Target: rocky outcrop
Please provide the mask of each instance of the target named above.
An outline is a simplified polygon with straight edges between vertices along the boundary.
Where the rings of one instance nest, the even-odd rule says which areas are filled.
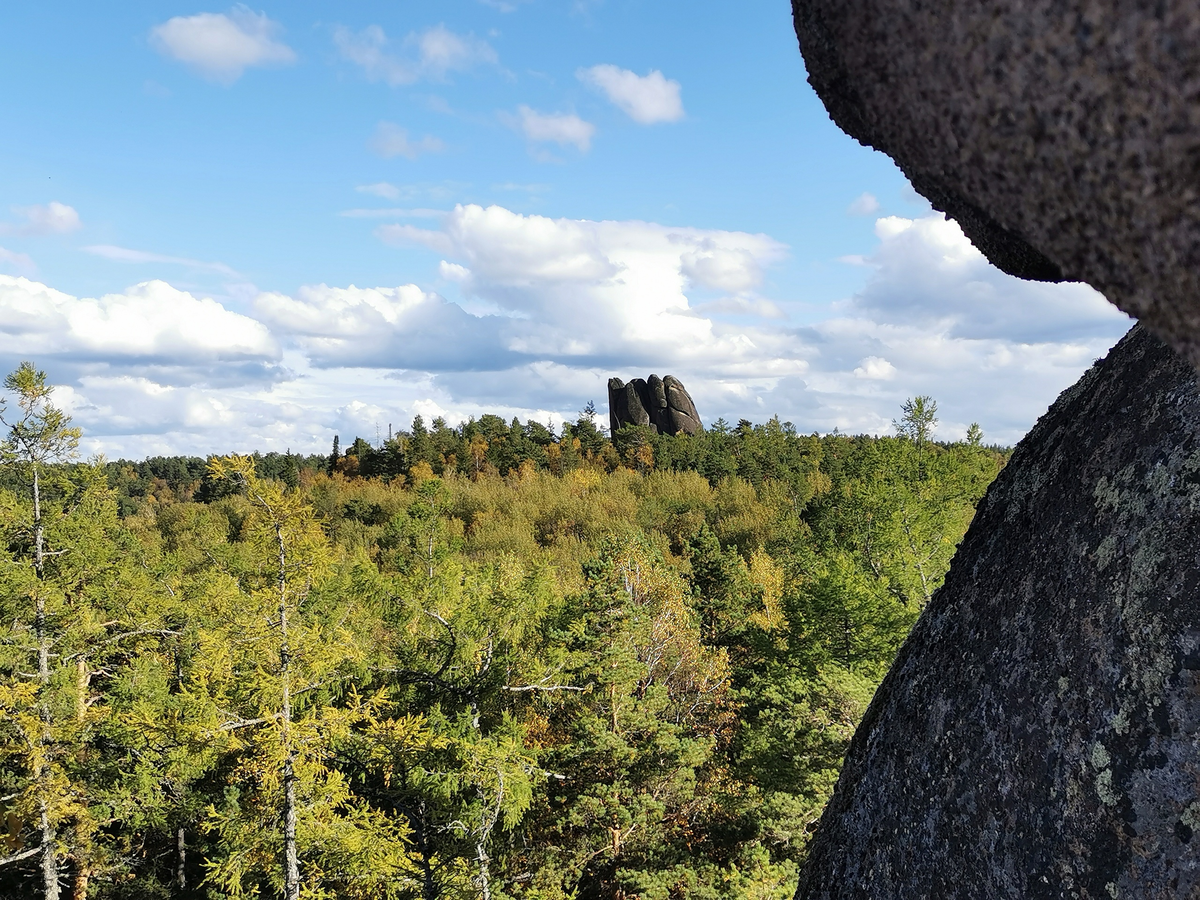
[[[627,384],[618,378],[610,378],[608,383],[610,426],[612,433],[627,425],[649,426],[661,433],[674,435],[680,433],[695,434],[702,426],[692,399],[682,383],[672,375],[662,379],[653,374],[646,380],[635,378]]]
[[[798,891],[803,900],[846,898],[1179,898],[1200,896],[1200,501],[1200,394],[1195,370],[1140,325],[1060,399],[1026,437],[989,490],[954,560],[944,586],[921,617],[877,693],[851,745],[838,786],[820,825]]]
[[[894,158],[916,189],[953,218],[994,264],[1025,279],[1087,281],[1143,323],[1060,399],[1022,442],[982,502],[943,587],[916,625],[857,731],[800,881],[799,898],[1200,898],[1200,432],[1200,198],[1200,6],[1186,0],[994,0],[978,4],[959,0],[793,0],[796,27],[812,84],[841,128]]]
[[[892,156],[919,192],[957,221],[971,240],[1000,268],[1026,279],[1087,281],[1197,364],[1200,360],[1200,8],[1193,0],[1088,0],[921,0],[793,0],[796,27],[811,82],[837,124],[857,139]]]

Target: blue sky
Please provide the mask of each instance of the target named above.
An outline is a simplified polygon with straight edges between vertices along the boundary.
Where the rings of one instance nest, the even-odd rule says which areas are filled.
[[[789,418],[804,430],[884,431],[906,395],[932,393],[942,406],[942,437],[956,437],[977,419],[991,439],[1015,441],[1053,398],[1129,326],[1085,286],[1024,285],[995,271],[912,190],[892,162],[837,131],[806,82],[786,2],[726,3],[617,0],[445,0],[439,3],[290,3],[268,8],[162,3],[8,5],[0,14],[7,47],[0,61],[5,132],[0,139],[0,365],[33,355],[89,437],[89,448],[112,455],[247,448],[312,450],[422,414],[458,418],[491,410],[544,420],[571,416],[591,398],[603,407],[608,375],[677,374],[689,384],[703,418]]]

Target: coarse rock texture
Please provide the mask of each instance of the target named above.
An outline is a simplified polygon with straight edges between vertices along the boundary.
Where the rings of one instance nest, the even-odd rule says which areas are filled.
[[[618,378],[610,378],[608,383],[610,426],[612,433],[627,425],[648,426],[658,432],[673,435],[681,433],[694,434],[701,429],[700,420],[691,397],[678,379],[669,375],[662,379],[653,374],[646,380],[635,378],[627,384]]]
[[[894,158],[919,192],[956,220],[979,249],[1000,269],[1027,279],[1086,281],[1200,365],[1200,4],[1190,0],[793,0],[795,24],[811,83],[841,129]]]
[[[804,900],[954,898],[1180,898],[1200,896],[1200,396],[1195,369],[1139,325],[1057,401],[1026,437],[987,493],[939,591],[919,620],[874,699],[852,742],[838,785],[815,837],[797,896]]]

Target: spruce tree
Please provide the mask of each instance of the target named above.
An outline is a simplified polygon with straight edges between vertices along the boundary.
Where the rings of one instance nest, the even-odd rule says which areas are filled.
[[[335,434],[333,441],[332,450],[328,460],[327,473],[332,475],[336,468],[337,464],[341,457],[340,448],[340,435]]]

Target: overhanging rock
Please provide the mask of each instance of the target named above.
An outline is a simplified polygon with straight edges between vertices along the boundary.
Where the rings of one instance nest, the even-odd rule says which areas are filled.
[[[1086,281],[1200,365],[1200,3],[1182,0],[793,0],[795,23],[811,82],[837,124],[857,139],[892,156],[921,194],[956,220],[977,247],[998,267],[1026,279]]]
[[[1057,401],[1022,442],[983,500],[942,588],[921,617],[875,697],[852,743],[838,786],[821,823],[798,889],[802,900],[857,898],[1165,898],[1200,897],[1200,393],[1195,370],[1140,325]]]

